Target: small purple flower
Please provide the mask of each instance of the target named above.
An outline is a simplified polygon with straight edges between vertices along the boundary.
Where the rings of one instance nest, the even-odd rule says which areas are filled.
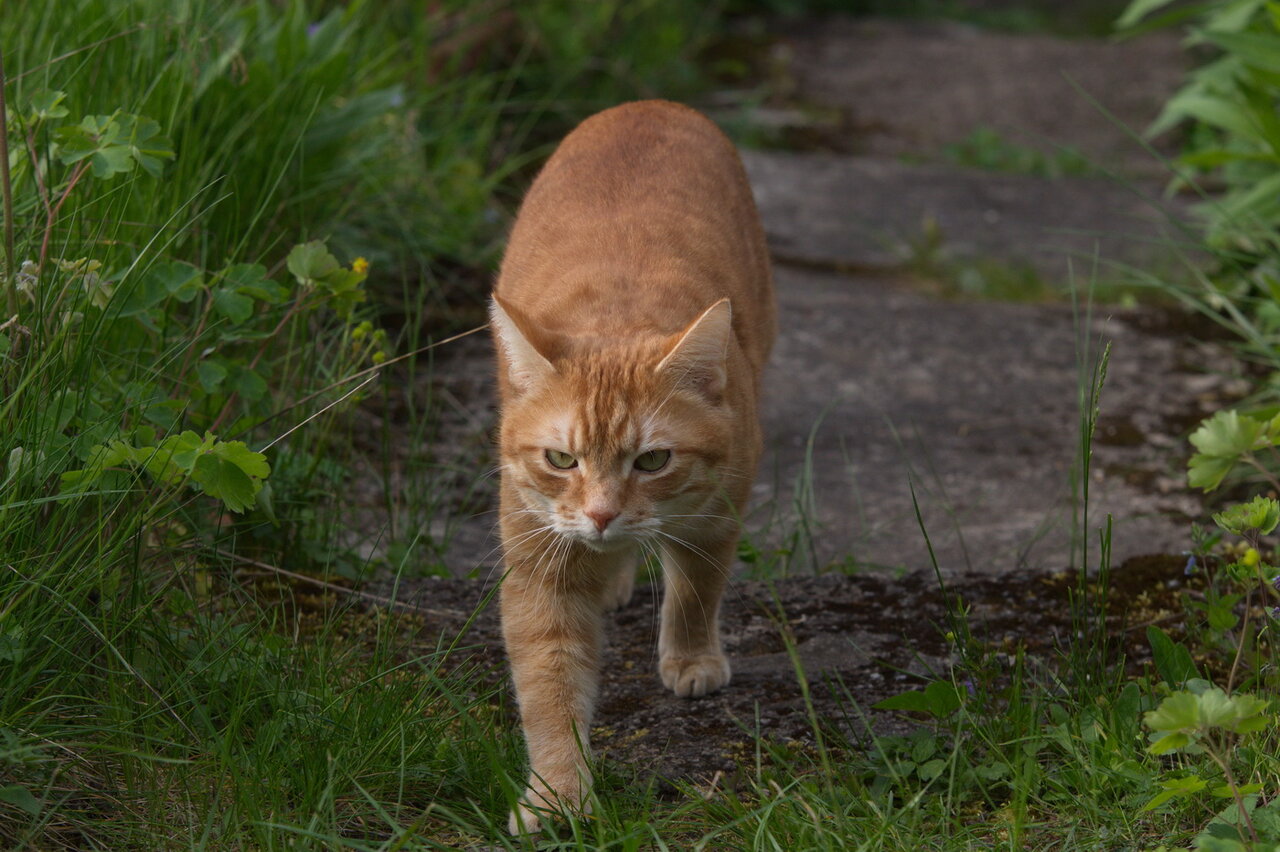
[[[1272,607],[1271,614],[1270,612],[1272,618],[1280,622],[1280,606]]]
[[[1280,593],[1280,572],[1273,578],[1272,583],[1273,587]]]
[[[1194,554],[1189,553],[1184,569],[1184,576],[1190,576],[1195,572],[1197,565],[1196,558]]]
[[[974,683],[971,678],[965,678],[964,684],[967,690],[970,697],[976,696],[976,688]]]
[[[307,35],[308,39],[314,38],[321,26],[321,22],[312,22],[307,27]]]

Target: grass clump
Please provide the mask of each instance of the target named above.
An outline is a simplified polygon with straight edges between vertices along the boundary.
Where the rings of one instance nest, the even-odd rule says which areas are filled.
[[[12,236],[0,260],[0,693],[0,845],[9,848],[250,848],[359,846],[424,830],[446,839],[470,819],[486,834],[518,787],[503,780],[516,759],[500,702],[438,647],[415,645],[417,627],[357,615],[344,591],[386,551],[403,570],[431,571],[444,533],[421,528],[448,510],[437,484],[451,461],[428,448],[377,447],[378,375],[400,368],[408,433],[429,437],[435,410],[409,354],[458,326],[497,248],[515,178],[526,173],[545,141],[607,102],[683,90],[704,18],[666,0],[599,4],[570,20],[555,3],[526,3],[494,15],[471,4],[190,2],[71,0],[52,14],[38,4],[17,4],[1,18],[11,193],[2,213]],[[397,505],[398,517],[364,525],[349,507],[357,491]],[[391,469],[416,484],[395,500],[384,496]]]

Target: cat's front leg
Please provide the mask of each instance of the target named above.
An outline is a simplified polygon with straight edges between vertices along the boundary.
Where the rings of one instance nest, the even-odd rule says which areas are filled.
[[[730,666],[721,649],[718,621],[720,599],[726,584],[736,542],[731,539],[703,548],[674,544],[664,544],[662,559],[665,585],[659,642],[659,670],[664,685],[681,697],[699,697],[722,688],[730,680]]]
[[[570,576],[548,576],[514,567],[502,584],[501,601],[503,631],[530,761],[529,785],[516,811],[511,814],[509,828],[513,834],[539,831],[540,813],[585,810],[591,786],[589,728],[597,693],[602,632],[600,605],[601,588]]]

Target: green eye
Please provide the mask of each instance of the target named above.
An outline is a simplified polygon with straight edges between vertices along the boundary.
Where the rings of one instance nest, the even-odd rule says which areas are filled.
[[[547,449],[545,455],[548,462],[552,467],[563,470],[572,469],[578,465],[577,459],[570,454],[555,450]]]
[[[662,449],[660,450],[652,450],[642,454],[637,457],[634,463],[634,467],[638,470],[645,472],[655,472],[662,469],[668,462],[671,456],[671,450]]]

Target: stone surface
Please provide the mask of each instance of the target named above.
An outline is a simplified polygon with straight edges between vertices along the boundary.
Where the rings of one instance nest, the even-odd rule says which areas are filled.
[[[810,263],[874,269],[893,268],[919,261],[929,228],[937,227],[941,251],[949,258],[988,258],[1014,264],[1029,264],[1050,281],[1087,281],[1092,274],[1115,278],[1111,264],[1118,262],[1161,272],[1179,272],[1180,255],[1191,251],[1183,224],[1187,216],[1182,203],[1161,200],[1159,185],[1078,177],[1053,180],[934,165],[911,165],[888,159],[809,154],[746,152],[744,157],[775,256]]]
[[[1187,65],[1177,32],[1164,32],[1119,42],[985,31],[959,23],[831,18],[802,24],[783,36],[798,87],[805,98],[848,109],[857,153],[885,157],[937,155],[944,146],[960,142],[979,128],[990,128],[1014,143],[1052,154],[1063,146],[1075,149],[1105,168],[1149,173],[1160,168],[1130,135],[1145,130],[1181,81]],[[1160,140],[1167,153],[1172,140]]]
[[[1110,512],[1114,517],[1116,557],[1185,548],[1188,520],[1198,505],[1181,480],[1183,434],[1200,391],[1227,391],[1225,381],[1205,371],[1231,369],[1221,350],[1167,334],[1153,310],[1097,309],[1092,319],[1077,318],[1069,305],[1030,305],[943,301],[930,298],[891,278],[820,273],[783,267],[776,269],[782,333],[767,375],[763,417],[768,446],[756,495],[766,509],[753,518],[771,542],[797,540],[796,528],[812,534],[813,547],[796,568],[859,567],[926,568],[931,565],[910,496],[913,483],[930,539],[943,569],[989,572],[1066,567],[1071,557],[1073,472],[1078,470],[1079,390],[1102,346],[1111,345],[1090,489],[1092,528]],[[805,513],[796,512],[796,482],[813,492]],[[1170,485],[1164,492],[1150,486],[1157,478]],[[771,504],[780,517],[766,519]],[[1145,472],[1135,487],[1134,471]]]

